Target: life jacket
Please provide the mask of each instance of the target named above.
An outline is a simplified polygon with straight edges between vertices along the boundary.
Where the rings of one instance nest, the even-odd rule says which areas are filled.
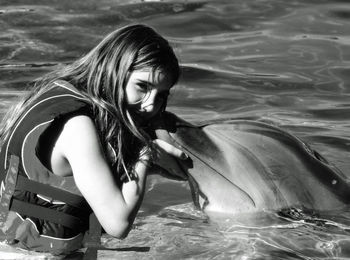
[[[73,86],[64,81],[56,81],[54,87],[40,96],[17,121],[11,133],[1,148],[0,159],[0,178],[1,188],[0,211],[0,241],[7,241],[25,249],[48,252],[58,254],[75,250],[81,247],[84,234],[88,227],[88,222],[91,209],[79,191],[72,176],[63,177],[55,175],[43,161],[41,154],[45,154],[46,145],[42,140],[48,130],[58,134],[63,126],[65,121],[75,115],[92,115],[91,107]],[[55,140],[44,139],[53,145]]]

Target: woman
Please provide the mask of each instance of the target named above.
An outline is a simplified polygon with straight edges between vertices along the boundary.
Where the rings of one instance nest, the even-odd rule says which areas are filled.
[[[130,229],[143,197],[146,178],[150,167],[150,162],[161,165],[169,154],[184,160],[187,156],[182,151],[160,140],[152,140],[147,133],[147,125],[165,109],[170,89],[177,82],[180,70],[177,59],[167,41],[149,27],[142,25],[131,25],[112,32],[85,56],[73,63],[47,75],[37,82],[29,94],[6,119],[6,124],[1,131],[2,145],[0,160],[1,200],[0,211],[1,235],[2,239],[18,246],[33,250],[59,253],[71,251],[80,248],[84,232],[88,229],[88,217],[92,209],[106,233],[119,238],[125,237]]]

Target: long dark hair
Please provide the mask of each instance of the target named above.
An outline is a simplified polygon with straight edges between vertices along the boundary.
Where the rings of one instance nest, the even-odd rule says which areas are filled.
[[[37,80],[30,92],[17,106],[14,111],[5,116],[5,124],[0,133],[2,142],[6,139],[14,126],[17,119],[32,105],[36,98],[53,87],[56,80],[64,80],[74,85],[85,97],[88,102],[92,104],[95,120],[95,124],[99,131],[101,141],[105,151],[110,144],[116,152],[116,160],[117,170],[125,169],[126,159],[136,148],[125,144],[129,142],[141,144],[148,147],[150,142],[147,136],[136,127],[126,108],[125,88],[131,71],[142,69],[151,69],[153,73],[160,70],[169,74],[174,85],[177,81],[180,73],[178,61],[168,41],[161,36],[151,28],[145,25],[137,24],[127,26],[114,31],[108,35],[94,48],[90,52],[71,64],[50,73]]]

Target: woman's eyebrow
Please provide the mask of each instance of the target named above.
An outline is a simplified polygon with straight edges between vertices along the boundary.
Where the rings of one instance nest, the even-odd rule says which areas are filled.
[[[154,84],[148,81],[143,80],[139,79],[138,78],[138,82],[141,83],[152,86],[153,88],[154,86]]]

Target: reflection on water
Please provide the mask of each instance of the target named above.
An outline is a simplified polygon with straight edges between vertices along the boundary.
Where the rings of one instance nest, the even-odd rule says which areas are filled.
[[[153,26],[167,37],[175,47],[183,68],[182,79],[171,95],[169,109],[185,119],[196,122],[212,119],[245,118],[267,122],[281,127],[299,136],[340,168],[349,179],[350,123],[350,36],[349,31],[350,5],[348,1],[285,1],[279,0],[155,1],[87,0],[23,1],[2,0],[0,7],[0,116],[27,87],[27,83],[39,76],[78,57],[92,48],[102,37],[115,28],[131,22],[141,22]],[[158,177],[150,180],[148,186],[149,191],[134,229],[128,238],[122,241],[106,236],[102,240],[108,246],[125,250],[99,251],[99,259],[107,259],[117,257],[125,259],[322,259],[350,258],[349,223],[350,219],[348,210],[330,213],[297,212],[301,217],[265,212],[260,214],[233,218],[226,216],[213,216],[209,219],[193,208],[187,184],[168,181]]]

